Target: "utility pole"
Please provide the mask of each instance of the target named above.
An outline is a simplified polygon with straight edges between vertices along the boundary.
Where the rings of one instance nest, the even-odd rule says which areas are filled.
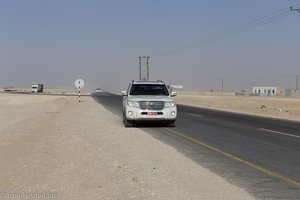
[[[223,97],[224,89],[224,79],[222,77],[222,95]]]
[[[147,80],[149,80],[149,61],[150,57],[149,56],[145,58],[148,60],[146,60],[147,70]]]
[[[144,57],[139,56],[138,59],[139,57],[139,79],[141,80],[143,79],[142,74],[142,59],[146,59],[146,77],[143,77],[147,80],[149,80],[149,61],[150,57],[148,56],[142,56]]]
[[[295,75],[296,79],[296,90],[300,89],[299,88],[299,84],[298,86],[299,80],[299,75]]]
[[[139,55],[138,59],[139,57],[139,80],[142,80],[142,73],[141,70],[142,72],[141,65],[141,58]]]
[[[299,79],[299,75],[295,75],[296,79],[296,90],[299,90],[299,84],[298,86],[299,81],[298,83]],[[300,8],[293,8],[291,5],[290,10],[290,11],[294,11],[299,13],[300,16]]]

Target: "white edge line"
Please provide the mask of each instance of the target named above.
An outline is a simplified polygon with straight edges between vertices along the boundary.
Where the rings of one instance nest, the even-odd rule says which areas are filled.
[[[200,117],[204,117],[202,115],[198,115],[190,113],[188,114],[191,116]]]
[[[300,138],[300,136],[286,133],[272,130],[262,128],[258,128],[263,131],[264,131],[278,134],[287,136],[291,137]]]

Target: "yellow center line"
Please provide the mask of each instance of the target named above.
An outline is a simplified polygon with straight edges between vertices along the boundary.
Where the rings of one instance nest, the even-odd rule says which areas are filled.
[[[250,162],[242,159],[238,157],[219,149],[205,143],[201,141],[190,137],[173,129],[168,128],[164,128],[164,129],[181,137],[200,145],[206,147],[206,148],[219,153],[228,157],[239,162],[256,169],[267,174],[277,178],[286,182],[297,186],[300,187],[300,182],[287,177],[278,173],[272,171],[260,166]]]

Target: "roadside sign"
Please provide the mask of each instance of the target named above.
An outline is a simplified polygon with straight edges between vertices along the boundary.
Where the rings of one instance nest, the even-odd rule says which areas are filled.
[[[75,83],[75,87],[78,89],[80,89],[84,87],[84,81],[81,79],[76,79]]]

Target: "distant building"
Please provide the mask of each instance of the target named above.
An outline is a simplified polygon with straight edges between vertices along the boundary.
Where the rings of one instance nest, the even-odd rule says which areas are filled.
[[[252,93],[248,94],[251,96],[278,96],[287,97],[300,98],[300,90],[293,89],[289,89],[278,87],[253,87],[252,89]]]
[[[253,93],[258,95],[259,96],[274,96],[278,94],[278,88],[276,87],[253,87],[252,91]]]

